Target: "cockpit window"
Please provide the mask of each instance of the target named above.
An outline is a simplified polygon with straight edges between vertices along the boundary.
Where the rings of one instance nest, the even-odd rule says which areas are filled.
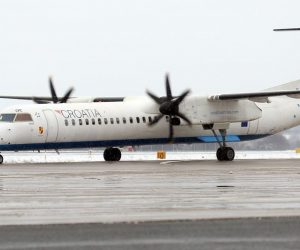
[[[31,115],[28,113],[17,113],[15,120],[15,122],[29,122],[33,121]]]
[[[0,122],[13,122],[15,118],[16,114],[11,113],[9,114],[0,114]]]

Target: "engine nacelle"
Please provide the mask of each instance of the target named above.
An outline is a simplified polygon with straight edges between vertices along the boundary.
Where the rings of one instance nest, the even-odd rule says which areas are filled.
[[[180,112],[184,113],[191,120],[193,124],[204,124],[241,122],[242,121],[250,121],[258,119],[262,116],[262,111],[254,102],[247,100],[210,101],[206,97],[188,97],[180,108]]]

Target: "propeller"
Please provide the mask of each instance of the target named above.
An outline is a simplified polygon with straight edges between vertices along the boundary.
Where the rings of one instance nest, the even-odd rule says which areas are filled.
[[[173,124],[172,122],[173,118],[180,118],[187,122],[190,126],[192,125],[191,121],[182,113],[179,110],[179,106],[180,104],[186,97],[190,92],[190,90],[187,90],[177,97],[173,97],[170,85],[169,77],[167,73],[165,77],[166,97],[158,97],[154,94],[147,90],[146,92],[150,98],[154,100],[154,102],[158,104],[159,108],[160,114],[153,119],[153,120],[147,125],[152,126],[159,122],[164,116],[169,116],[168,123],[169,121],[169,137],[168,142],[172,142],[173,140],[174,133]]]
[[[57,103],[66,103],[70,97],[74,89],[72,88],[69,89],[63,97],[57,97],[57,96],[52,79],[53,78],[49,77],[49,83],[51,95],[51,101],[56,104]],[[41,104],[46,104],[51,102],[47,100],[40,99],[33,97],[33,101],[36,103]]]

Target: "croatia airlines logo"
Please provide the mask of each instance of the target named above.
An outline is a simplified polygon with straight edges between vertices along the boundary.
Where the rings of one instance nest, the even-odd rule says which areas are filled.
[[[80,110],[77,109],[73,110],[56,110],[54,111],[61,115],[65,118],[96,118],[101,117],[101,115],[99,111],[95,109],[86,109]]]

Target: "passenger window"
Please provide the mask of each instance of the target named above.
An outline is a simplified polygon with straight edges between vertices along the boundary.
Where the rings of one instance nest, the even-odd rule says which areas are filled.
[[[79,119],[79,125],[82,125],[82,119]]]
[[[144,117],[142,117],[143,122],[146,123],[146,118]]]
[[[69,120],[65,119],[65,126],[68,126],[68,121]]]
[[[140,119],[141,118],[137,117],[136,118],[137,123],[140,123]]]
[[[96,119],[92,118],[92,125],[95,125],[95,120]]]
[[[112,118],[110,118],[110,123],[113,124],[114,124],[114,119]]]
[[[116,123],[119,124],[120,123],[120,119],[118,118],[116,118]]]
[[[87,119],[85,119],[86,125],[89,125],[89,120]]]
[[[131,116],[129,119],[130,123],[133,123],[133,118]]]
[[[107,118],[104,118],[104,123],[107,124],[108,124],[108,122]]]
[[[33,121],[31,115],[27,113],[19,113],[16,115],[15,122],[29,122]]]
[[[126,119],[127,118],[123,117],[123,124],[126,124]]]
[[[148,119],[151,124],[152,121],[152,117],[149,116]]]
[[[72,125],[75,126],[75,121],[76,120],[72,119]]]
[[[98,118],[98,124],[101,125],[101,118]]]

